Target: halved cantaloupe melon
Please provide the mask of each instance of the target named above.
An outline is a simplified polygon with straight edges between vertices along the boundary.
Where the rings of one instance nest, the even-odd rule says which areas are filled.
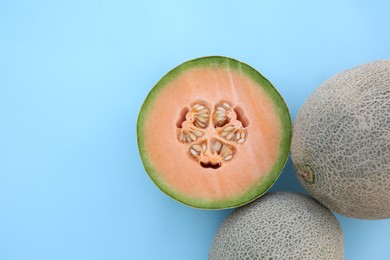
[[[281,96],[268,80],[250,66],[230,58],[214,56],[201,58],[189,61],[173,69],[158,82],[148,95],[140,111],[137,127],[139,151],[146,171],[157,186],[169,196],[189,206],[208,209],[219,209],[236,207],[247,203],[259,197],[269,189],[281,173],[289,153],[291,138],[291,121],[288,109]]]

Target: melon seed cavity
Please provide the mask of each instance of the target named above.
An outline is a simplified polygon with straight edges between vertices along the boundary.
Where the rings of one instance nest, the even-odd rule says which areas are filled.
[[[243,144],[247,140],[248,132],[247,127],[249,123],[248,119],[245,117],[243,109],[239,107],[234,107],[232,103],[222,100],[213,106],[202,100],[199,100],[194,102],[187,107],[183,108],[176,123],[176,132],[177,140],[184,145],[189,145],[187,154],[189,158],[198,163],[201,167],[206,168],[217,169],[225,163],[232,161],[237,151],[238,146]]]

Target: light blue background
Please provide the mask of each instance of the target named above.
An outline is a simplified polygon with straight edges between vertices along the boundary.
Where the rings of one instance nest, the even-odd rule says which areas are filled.
[[[145,174],[138,153],[136,139],[136,122],[138,111],[149,90],[167,71],[186,60],[208,55],[225,55],[244,61],[257,69],[274,83],[287,102],[293,118],[307,97],[322,81],[344,69],[377,59],[390,58],[390,2],[385,1],[138,1],[39,1],[0,0],[0,260],[23,259],[40,260],[51,259],[206,259],[211,241],[219,224],[231,211],[206,211],[189,208],[174,201],[160,192]],[[347,260],[390,260],[390,220],[366,221],[347,218],[337,215],[342,225],[345,237],[345,255]],[[302,192],[289,161],[281,177],[271,190],[286,190]]]

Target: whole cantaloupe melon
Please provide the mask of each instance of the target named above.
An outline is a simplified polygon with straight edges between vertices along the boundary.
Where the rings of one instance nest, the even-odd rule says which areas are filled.
[[[359,66],[341,73],[324,82],[308,99],[300,110],[294,122],[292,148],[292,159],[301,183],[312,196],[328,208],[346,216],[367,219],[377,219],[390,218],[390,60],[381,60]]]
[[[277,192],[275,193],[268,193],[261,198],[245,206],[235,210],[220,226],[213,241],[209,254],[209,260],[233,260],[244,259],[248,260],[267,259],[276,259],[325,260],[336,260],[343,259],[344,255],[343,236],[341,228],[337,220],[331,212],[313,199],[301,194],[286,192]]]
[[[176,200],[193,207],[209,209],[231,208],[245,204],[259,197],[267,191],[280,175],[289,154],[292,131],[291,121],[288,109],[281,96],[268,80],[254,69],[246,64],[227,57],[212,56],[190,60],[178,66],[166,74],[154,87],[150,92],[142,106],[137,123],[137,135],[140,155],[146,171],[155,184],[165,193]]]

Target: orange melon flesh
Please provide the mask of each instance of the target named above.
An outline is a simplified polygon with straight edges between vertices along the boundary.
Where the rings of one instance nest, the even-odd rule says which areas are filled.
[[[198,208],[219,209],[235,207],[248,203],[265,193],[280,175],[287,158],[291,140],[291,120],[287,107],[282,98],[269,81],[248,65],[226,57],[206,57],[187,62],[175,68],[160,80],[149,94],[141,109],[137,129],[140,154],[146,170],[151,178],[160,189],[173,198],[187,205]],[[191,129],[196,128],[204,134],[197,140],[181,141],[177,131],[183,131],[177,124],[182,108],[189,110],[194,103],[199,102],[209,107],[207,122],[208,126],[204,128],[191,125]],[[217,105],[227,101],[233,109],[239,107],[247,121],[245,128],[241,121],[237,123],[247,135],[240,142],[226,139],[221,134],[226,126],[218,127],[213,124],[213,118],[217,118]],[[231,148],[233,154],[229,156],[216,155],[216,151],[211,150],[215,140]],[[203,159],[191,155],[191,145],[202,140],[207,146],[207,151],[202,149]],[[218,168],[205,167],[199,162],[205,158],[210,158],[219,162]],[[236,134],[229,136],[234,139]],[[232,113],[237,112],[231,108]]]

